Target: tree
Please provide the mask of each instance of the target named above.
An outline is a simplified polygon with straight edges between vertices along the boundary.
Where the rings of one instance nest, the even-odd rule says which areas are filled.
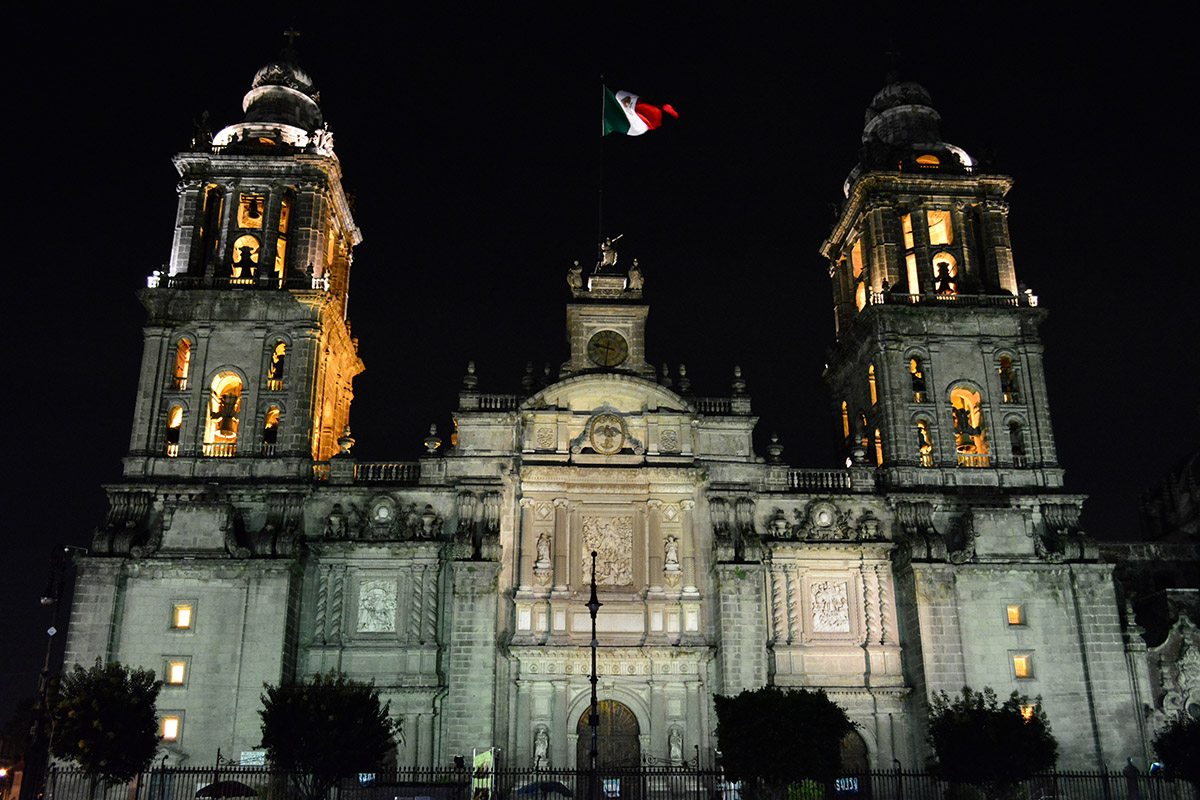
[[[274,687],[265,684],[262,698],[262,743],[273,766],[290,773],[298,795],[311,800],[323,799],[338,779],[378,769],[395,745],[400,726],[389,717],[390,702],[381,704],[379,693],[373,683],[363,684],[334,671],[324,675],[314,675],[311,680]]]
[[[141,773],[153,759],[159,743],[155,705],[161,685],[152,670],[126,668],[118,662],[104,664],[99,657],[93,667],[85,669],[78,665],[62,678],[50,701],[51,749],[55,756],[77,762],[92,780],[92,790],[99,781],[113,785],[128,782]]]
[[[1200,751],[1200,720],[1183,714],[1173,718],[1158,734],[1152,744],[1158,756],[1165,764],[1168,775],[1186,780],[1200,791],[1200,760],[1196,759]]]
[[[993,690],[987,687],[980,693],[964,687],[960,697],[951,698],[944,692],[933,695],[928,737],[938,760],[933,772],[947,780],[977,787],[989,798],[1003,798],[1010,795],[1016,785],[1036,773],[1053,768],[1057,758],[1057,745],[1039,697],[1032,700],[1015,692],[1001,704]]]
[[[717,735],[721,748],[723,765],[728,778],[745,782],[749,797],[787,798],[790,785],[809,779],[829,785],[841,770],[841,742],[856,727],[842,708],[828,698],[823,690],[784,690],[777,687],[766,687],[754,691],[746,690],[735,696],[716,696],[714,700],[718,718]]]

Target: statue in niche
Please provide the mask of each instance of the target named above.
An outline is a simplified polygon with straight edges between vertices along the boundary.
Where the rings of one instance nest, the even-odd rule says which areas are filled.
[[[675,725],[669,730],[668,741],[669,761],[672,766],[676,766],[683,763],[683,739],[681,730]]]
[[[535,565],[540,568],[548,568],[551,564],[551,542],[550,535],[546,532],[542,532],[539,536],[536,545],[536,552],[537,556]]]
[[[346,538],[348,530],[348,522],[340,503],[335,503],[326,519],[323,534],[324,538],[331,540],[338,540]]]
[[[549,749],[549,737],[547,725],[539,725],[536,729],[534,739],[534,769],[547,768],[550,766]]]
[[[678,537],[671,535],[666,537],[664,545],[664,566],[668,571],[679,568]]]

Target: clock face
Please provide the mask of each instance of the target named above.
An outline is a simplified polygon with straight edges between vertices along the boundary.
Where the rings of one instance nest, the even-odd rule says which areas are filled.
[[[587,356],[595,364],[602,367],[614,367],[624,362],[628,356],[628,344],[625,338],[615,331],[606,330],[595,333],[589,340],[587,346]]]

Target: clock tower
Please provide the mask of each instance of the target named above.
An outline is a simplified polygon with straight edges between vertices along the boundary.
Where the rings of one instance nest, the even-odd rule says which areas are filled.
[[[568,280],[575,302],[567,305],[567,332],[570,348],[570,359],[561,366],[560,379],[597,371],[621,372],[654,380],[656,373],[645,357],[645,327],[649,308],[642,300],[643,276],[635,258],[627,271],[617,269],[617,253],[614,239],[607,239],[601,246],[602,258],[591,275],[585,279],[578,263],[568,272]]]

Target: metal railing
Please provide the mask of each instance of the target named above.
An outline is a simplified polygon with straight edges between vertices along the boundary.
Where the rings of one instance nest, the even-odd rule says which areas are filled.
[[[1035,307],[1039,304],[1037,296],[1029,293],[1019,295],[951,294],[928,293],[924,294],[908,294],[891,291],[887,292],[871,290],[869,294],[869,305],[913,305],[922,304],[948,306],[994,307]]]
[[[375,482],[418,483],[420,476],[420,464],[416,462],[365,462],[355,464],[354,477],[356,481]]]
[[[851,487],[850,474],[844,470],[796,469],[789,469],[787,475],[789,489],[800,491],[848,491]]]
[[[361,774],[342,780],[330,793],[329,800],[386,800],[421,797],[443,800],[550,798],[569,796],[591,800],[591,774],[585,769],[500,768],[481,777],[467,768],[395,769]],[[92,787],[90,778],[79,769],[51,767],[46,778],[45,800],[191,800],[202,790],[219,782],[230,782],[222,792],[209,788],[203,797],[256,797],[265,800],[289,800],[295,795],[290,774],[263,767],[224,766],[185,768],[160,767],[148,770],[129,784]],[[740,800],[750,794],[740,783],[729,781],[720,768],[697,769],[684,766],[644,766],[627,768],[601,768],[597,773],[599,791],[594,800],[674,800],[681,797],[697,800]],[[1040,800],[1195,800],[1195,789],[1185,781],[1138,772],[1063,771],[1038,775],[1020,783],[1017,796]],[[948,797],[984,797],[968,787],[953,785],[927,773],[899,769],[843,774],[830,788],[809,780],[793,786],[792,797],[846,800],[942,800]]]

